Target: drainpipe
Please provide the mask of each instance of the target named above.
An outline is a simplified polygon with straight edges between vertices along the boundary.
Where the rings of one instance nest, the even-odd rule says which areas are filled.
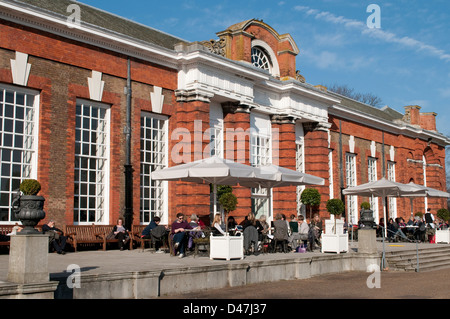
[[[128,58],[127,65],[127,85],[126,90],[127,102],[126,119],[127,121],[125,126],[124,131],[126,138],[126,159],[124,167],[125,169],[125,213],[124,211],[125,227],[130,230],[133,222],[133,169],[131,163],[131,100],[132,96],[131,81],[131,73],[130,58]]]

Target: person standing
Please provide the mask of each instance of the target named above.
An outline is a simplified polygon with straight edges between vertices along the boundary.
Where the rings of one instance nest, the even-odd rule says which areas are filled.
[[[425,214],[424,219],[428,227],[433,228],[434,228],[434,220],[435,220],[430,208],[428,208],[426,213]]]

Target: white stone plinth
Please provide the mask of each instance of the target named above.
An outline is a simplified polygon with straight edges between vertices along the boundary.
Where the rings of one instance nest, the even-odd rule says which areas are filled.
[[[49,282],[48,261],[49,238],[48,235],[38,234],[28,234],[26,235],[12,235],[11,237],[9,261],[9,270],[7,279],[10,282],[22,284]]]
[[[358,230],[358,253],[366,253],[373,254],[377,253],[376,234],[376,230],[374,229],[364,229],[364,228]]]
[[[244,255],[243,254],[243,236],[231,236],[225,235],[227,236],[210,236],[210,259],[224,259],[228,260],[233,259],[243,259]]]
[[[448,230],[436,230],[436,243],[445,243],[449,244],[450,242],[450,229],[446,229]]]

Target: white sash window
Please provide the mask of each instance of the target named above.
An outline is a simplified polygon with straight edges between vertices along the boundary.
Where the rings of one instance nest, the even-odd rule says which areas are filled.
[[[17,88],[13,86],[2,86],[0,88],[0,156],[1,160],[0,171],[1,184],[0,193],[0,220],[3,222],[14,222],[18,220],[11,214],[11,203],[13,198],[16,194],[22,180],[30,178],[37,178],[37,146],[38,132],[37,134],[38,118],[39,96],[37,92],[23,88]]]
[[[141,157],[140,162],[140,211],[142,224],[147,224],[156,216],[161,217],[161,223],[165,225],[168,221],[167,204],[167,182],[163,181],[155,181],[151,179],[151,172],[159,168],[164,168],[167,166],[168,124],[167,118],[159,115],[147,113],[141,113],[141,130],[140,139],[141,143],[140,150]]]
[[[78,100],[76,107],[75,153],[74,200],[74,224],[89,224],[93,223],[106,224],[109,222],[109,150],[110,107],[103,104],[88,101]]]

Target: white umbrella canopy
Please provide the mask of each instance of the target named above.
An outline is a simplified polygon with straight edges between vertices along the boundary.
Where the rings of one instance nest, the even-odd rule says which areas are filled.
[[[270,216],[273,216],[272,212],[271,197],[271,189],[275,187],[295,186],[312,185],[324,185],[325,181],[324,179],[316,176],[300,172],[290,169],[282,167],[273,164],[264,165],[257,168],[257,174],[256,174],[259,179],[257,183],[260,187],[267,188],[269,197],[268,199],[269,205],[269,212]],[[249,184],[244,182],[241,185],[243,186],[254,187]]]
[[[353,187],[348,188],[343,190],[343,195],[373,196],[378,197],[397,197],[409,195],[415,195],[424,194],[425,191],[417,188],[410,185],[391,181],[383,177],[382,179]]]
[[[167,168],[155,170],[151,175],[153,180],[178,181],[201,183],[205,182],[213,185],[214,193],[214,214],[217,209],[216,194],[217,192],[216,185],[231,185],[244,184],[248,187],[258,187],[259,183],[271,178],[274,180],[275,176],[266,175],[259,177],[257,175],[258,171],[254,167],[214,156],[200,160]]]
[[[205,182],[218,185],[236,185],[242,182],[251,183],[253,182],[253,186],[257,186],[256,181],[260,179],[256,176],[257,172],[255,168],[250,166],[214,156],[200,160],[167,168],[155,170],[151,175],[153,180],[177,181],[175,180],[200,183]],[[263,178],[270,178],[268,175]]]
[[[421,190],[425,192],[425,194],[422,194],[422,192],[414,194],[404,195],[402,196],[409,197],[441,197],[450,198],[450,193],[442,191],[432,188],[411,182],[407,184],[407,185]]]
[[[383,212],[384,220],[387,226],[386,207],[386,197],[414,196],[425,196],[425,191],[414,186],[391,181],[383,177],[382,179],[353,187],[350,187],[342,191],[344,195],[349,195],[382,197],[383,201]],[[387,230],[385,226],[385,236],[387,236]]]
[[[304,173],[275,165],[272,164],[268,165],[264,165],[257,168],[257,176],[263,180],[259,183],[261,187],[269,188],[289,186],[316,185],[324,185],[325,181],[324,179],[316,176]]]
[[[408,197],[410,198],[411,208],[411,218],[413,215],[413,199],[416,197],[437,197],[450,198],[450,193],[442,191],[411,182],[406,185],[413,187],[422,191],[414,194],[410,194],[402,195],[402,197]]]

